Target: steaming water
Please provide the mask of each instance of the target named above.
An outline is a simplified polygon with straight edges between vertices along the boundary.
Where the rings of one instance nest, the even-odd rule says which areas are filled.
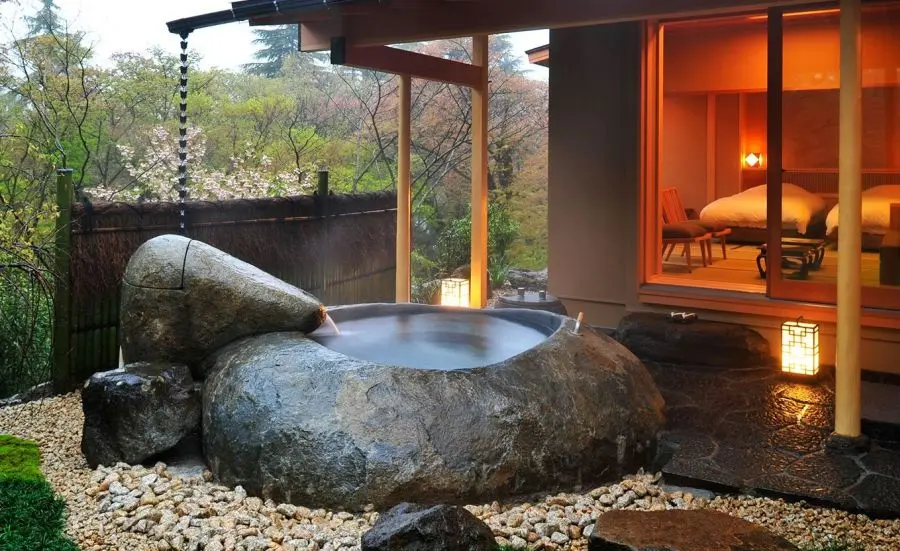
[[[330,315],[326,313],[326,316],[325,321],[329,326],[334,334],[336,335],[340,335],[341,333],[339,329],[334,321],[330,316]]]
[[[467,369],[491,364],[502,361],[529,349],[546,339],[547,335],[536,329],[517,323],[486,315],[468,315],[452,312],[389,315],[342,321],[340,333],[321,329],[312,334],[312,338],[324,346],[353,358],[383,364],[435,370]]]

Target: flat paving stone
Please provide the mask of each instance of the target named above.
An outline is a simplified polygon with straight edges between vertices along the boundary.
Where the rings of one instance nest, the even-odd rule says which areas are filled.
[[[639,511],[613,510],[599,516],[594,529],[588,539],[588,551],[789,551],[796,551],[797,547],[766,529],[750,522],[721,512],[705,510],[676,510],[663,511]]]
[[[889,432],[872,433],[873,444],[867,453],[841,454],[826,449],[824,444],[832,430],[834,414],[833,381],[826,376],[809,383],[792,382],[780,375],[776,368],[755,368],[725,369],[646,362],[647,366],[662,394],[674,399],[667,409],[667,429],[660,435],[661,445],[670,454],[661,466],[664,476],[679,483],[719,490],[746,491],[795,499],[877,516],[900,517],[900,440],[878,438]]]
[[[825,442],[829,435],[829,431],[805,425],[795,424],[780,429],[771,434],[768,440],[768,444],[778,449],[799,455],[807,454],[822,450]]]
[[[900,480],[879,475],[872,474],[863,478],[857,485],[850,489],[849,494],[859,502],[862,510],[872,512],[879,516],[897,516],[900,512]]]
[[[850,487],[858,481],[864,472],[853,457],[825,451],[818,451],[804,456],[791,465],[786,471],[779,470],[793,476],[831,488],[842,489]]]
[[[881,448],[879,449],[874,449],[864,456],[860,460],[864,468],[873,473],[893,478],[900,480],[900,454],[888,449]]]

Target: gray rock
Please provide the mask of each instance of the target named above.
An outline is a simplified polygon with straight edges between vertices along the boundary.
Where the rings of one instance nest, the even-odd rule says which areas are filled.
[[[111,466],[118,462],[136,464],[173,447],[200,424],[200,396],[195,391],[190,371],[185,365],[162,362],[143,362],[127,365],[121,369],[93,374],[86,383],[82,393],[82,406],[85,416],[81,448],[89,465],[93,468],[99,465]]]
[[[494,551],[496,547],[495,539],[491,530],[486,524],[462,507],[444,504],[431,506],[408,503],[401,503],[380,516],[372,528],[361,536],[361,551]]]
[[[512,269],[508,270],[506,277],[511,286],[514,288],[524,287],[527,291],[533,291],[546,290],[548,285],[548,271],[546,268],[539,271],[532,271],[517,269]]]
[[[222,349],[203,394],[203,449],[212,472],[227,485],[242,485],[250,494],[308,506],[359,509],[369,502],[384,508],[404,501],[457,503],[490,501],[500,496],[558,489],[608,480],[643,467],[653,457],[657,432],[664,425],[663,400],[644,365],[620,344],[584,326],[579,336],[570,330],[575,320],[536,310],[471,310],[471,315],[500,317],[537,327],[543,325],[550,336],[536,346],[505,361],[482,367],[446,371],[393,366],[355,359],[325,347],[299,333],[280,333],[249,337]],[[442,308],[425,305],[362,305],[330,311],[340,327],[344,316],[373,316],[387,312],[441,312]]]
[[[770,365],[774,362],[768,341],[757,332],[742,325],[704,320],[700,319],[689,323],[671,322],[665,313],[628,313],[620,321],[616,331],[616,339],[642,360],[689,365],[720,367],[749,367]]]
[[[670,551],[694,551],[700,549],[715,551],[797,551],[797,547],[763,527],[727,514],[711,510],[630,511],[614,510],[601,515],[588,539],[588,551],[655,551],[663,549]]]
[[[325,308],[315,297],[207,244],[175,235],[165,235],[146,241],[132,256],[124,274],[121,309],[122,350],[124,362],[163,360],[188,364],[198,380],[206,376],[199,364],[214,350],[239,338],[254,334],[279,331],[314,332],[325,320]]]
[[[17,405],[48,398],[54,395],[53,384],[51,380],[32,387],[20,393],[4,399],[0,399],[0,408]]]

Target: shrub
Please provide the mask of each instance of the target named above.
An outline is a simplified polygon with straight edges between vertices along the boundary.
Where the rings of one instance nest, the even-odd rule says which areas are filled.
[[[0,398],[12,395],[49,380],[51,372],[52,316],[52,298],[47,277],[24,264],[6,263],[0,269]]]

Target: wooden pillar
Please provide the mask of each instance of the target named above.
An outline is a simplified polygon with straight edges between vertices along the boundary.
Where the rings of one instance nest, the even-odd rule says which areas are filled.
[[[58,215],[56,223],[55,248],[55,273],[53,348],[53,369],[52,376],[54,391],[60,393],[68,392],[71,388],[73,377],[71,371],[71,337],[70,326],[71,316],[70,271],[71,237],[71,210],[73,199],[73,188],[72,169],[57,169],[57,199]]]
[[[399,95],[398,162],[397,197],[396,261],[396,302],[410,302],[410,289],[411,271],[410,264],[411,242],[411,166],[410,162],[411,142],[410,134],[411,128],[411,77],[407,75],[400,75]]]
[[[837,313],[835,431],[837,435],[854,438],[861,435],[861,378],[860,355],[861,291],[861,197],[862,117],[860,52],[861,0],[840,0],[840,79],[839,206],[839,250],[837,276]]]
[[[488,159],[487,155],[488,133],[488,72],[488,59],[489,37],[485,35],[473,36],[472,64],[480,68],[481,72],[478,85],[472,89],[472,141],[471,198],[471,244],[470,307],[481,308],[485,306],[488,296],[487,270],[488,266]]]

